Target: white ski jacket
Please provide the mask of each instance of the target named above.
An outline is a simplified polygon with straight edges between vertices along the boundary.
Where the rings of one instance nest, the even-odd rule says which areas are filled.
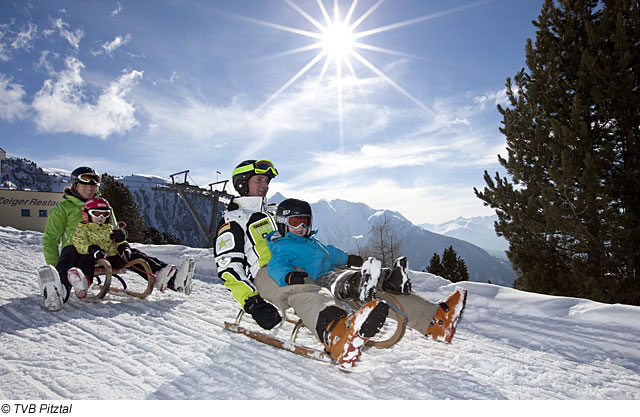
[[[267,265],[271,256],[266,240],[266,236],[276,229],[273,215],[267,211],[266,199],[262,197],[238,197],[233,200],[224,214],[218,229],[214,252],[218,275],[242,308],[247,298],[258,293],[253,281],[260,268]]]

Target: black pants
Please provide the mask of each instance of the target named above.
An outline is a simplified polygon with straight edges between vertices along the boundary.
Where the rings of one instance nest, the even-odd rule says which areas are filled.
[[[76,249],[72,244],[63,248],[60,254],[56,268],[58,272],[61,282],[65,286],[67,290],[67,294],[64,302],[68,301],[71,291],[71,285],[68,280],[67,275],[68,270],[76,265],[80,256]]]
[[[91,255],[81,255],[76,251],[74,246],[68,246],[62,250],[63,254],[68,247],[74,250],[69,249],[67,258],[72,259],[71,251],[75,254],[73,263],[65,267],[64,276],[58,266],[60,266],[60,260],[56,269],[57,269],[63,284],[67,287],[67,295],[71,287],[67,278],[67,271],[72,267],[76,266],[81,269],[84,274],[92,278],[96,263],[96,259]],[[131,248],[131,256],[130,260],[139,259],[144,259],[150,265],[152,273],[156,273],[167,265],[167,263],[146,254],[136,249]],[[113,269],[120,269],[128,262],[118,255],[106,256]],[[146,280],[148,275],[140,265],[134,265],[128,268],[139,275]],[[60,259],[63,259],[61,254]]]

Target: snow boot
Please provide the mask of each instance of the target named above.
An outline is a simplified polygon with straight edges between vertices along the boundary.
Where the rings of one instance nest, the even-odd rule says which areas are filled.
[[[458,287],[455,292],[448,297],[445,302],[439,302],[440,306],[429,325],[426,332],[426,337],[433,337],[434,340],[450,343],[455,333],[457,324],[461,317],[466,303],[467,291]]]
[[[51,311],[58,311],[62,309],[67,292],[65,287],[62,284],[57,270],[51,265],[46,265],[38,268],[38,279],[39,289],[43,299],[43,303],[46,308]]]
[[[339,366],[345,369],[351,368],[359,358],[361,354],[361,350],[369,339],[377,334],[384,324],[389,310],[388,305],[380,300],[375,300],[369,302],[356,311],[348,315],[343,315],[336,318],[329,324],[322,334],[322,340],[326,351],[330,354],[331,358],[337,362]]]
[[[337,298],[344,301],[352,300],[363,301],[372,301],[376,293],[376,289],[382,270],[380,261],[370,257],[363,265],[360,270],[348,269],[340,273],[340,274],[331,285],[330,289],[332,293]]]
[[[382,289],[392,294],[401,295],[406,295],[411,293],[411,282],[407,273],[408,267],[408,262],[407,257],[403,256],[398,258],[394,262],[393,268],[382,281]]]
[[[194,274],[195,268],[195,261],[192,257],[183,262],[174,275],[168,282],[168,287],[173,290],[179,292],[184,292],[185,295],[189,295],[192,291],[192,279]]]
[[[166,291],[167,285],[171,278],[175,275],[176,271],[176,265],[167,265],[155,273],[155,281],[154,285],[156,289],[162,292]]]
[[[89,285],[89,279],[80,268],[74,267],[69,269],[67,273],[67,277],[69,282],[73,288],[77,298],[82,299],[86,298]]]

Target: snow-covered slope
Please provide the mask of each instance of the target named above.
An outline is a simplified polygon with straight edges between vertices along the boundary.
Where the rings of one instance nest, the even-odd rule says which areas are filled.
[[[222,329],[223,321],[234,319],[238,310],[230,295],[215,276],[215,267],[210,250],[170,245],[164,246],[138,245],[141,250],[174,263],[189,255],[197,260],[193,295],[189,296],[172,292],[151,294],[146,301],[109,295],[103,302],[87,304],[72,297],[61,312],[50,313],[41,306],[35,271],[43,262],[40,233],[0,227],[0,398],[8,400],[41,399],[503,399],[640,399],[640,307],[602,304],[586,300],[537,295],[495,285],[467,282],[460,284],[469,291],[467,307],[452,346],[434,342],[411,330],[392,349],[367,349],[352,373],[341,372],[335,366],[300,357]],[[441,278],[425,273],[411,272],[415,291],[435,301],[452,292],[455,286]],[[309,346],[320,347],[303,329],[298,339]],[[286,339],[288,328],[271,332]],[[129,283],[140,283],[140,277],[127,275]],[[245,326],[256,328],[249,320]]]

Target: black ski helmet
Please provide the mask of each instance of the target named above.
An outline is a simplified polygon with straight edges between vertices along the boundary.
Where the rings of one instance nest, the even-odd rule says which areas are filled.
[[[285,199],[277,207],[275,219],[276,221],[277,229],[281,236],[285,236],[287,232],[288,220],[289,217],[298,216],[309,216],[312,220],[312,210],[310,205],[306,201],[295,199]],[[306,237],[311,233],[311,224],[308,224]]]
[[[100,176],[93,168],[87,167],[78,167],[71,173],[70,180],[71,185],[77,183],[93,185],[100,184]]]
[[[246,160],[240,163],[234,170],[232,176],[232,182],[235,189],[239,194],[241,196],[247,196],[249,191],[248,186],[248,182],[251,177],[255,175],[266,175],[270,180],[279,174],[271,161],[264,159],[260,160]]]

